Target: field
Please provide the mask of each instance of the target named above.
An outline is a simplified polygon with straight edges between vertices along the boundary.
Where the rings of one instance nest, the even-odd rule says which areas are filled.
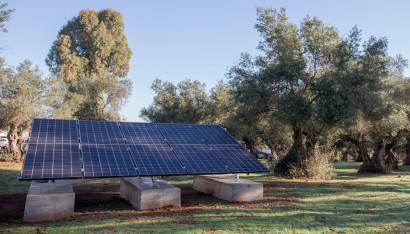
[[[401,233],[410,232],[410,167],[404,167],[390,175],[356,174],[359,164],[355,163],[334,163],[336,177],[328,181],[314,181],[294,180],[274,174],[254,174],[241,176],[264,184],[264,200],[252,203],[228,203],[198,192],[192,189],[192,177],[188,176],[163,178],[168,182],[181,188],[182,194],[182,207],[145,211],[135,211],[129,203],[119,197],[119,179],[71,180],[76,195],[74,216],[64,220],[30,224],[22,223],[25,199],[30,183],[17,181],[17,173],[21,168],[21,164],[0,163],[0,233],[86,233],[90,232],[107,233]]]

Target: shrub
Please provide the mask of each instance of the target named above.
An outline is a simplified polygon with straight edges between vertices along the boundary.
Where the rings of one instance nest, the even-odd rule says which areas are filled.
[[[0,161],[3,162],[14,162],[14,158],[12,153],[7,150],[0,150]]]
[[[302,162],[302,166],[298,168],[294,167],[288,173],[294,178],[303,178],[317,180],[326,180],[330,179],[335,175],[333,172],[333,165],[330,163],[333,158],[334,153],[327,149],[320,149],[315,151],[313,155]]]

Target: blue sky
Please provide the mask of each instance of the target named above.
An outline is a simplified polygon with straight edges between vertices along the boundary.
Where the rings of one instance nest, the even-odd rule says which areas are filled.
[[[379,1],[375,0],[335,1],[276,1],[253,0],[185,1],[181,0],[145,1],[80,1],[76,0],[66,1],[31,1],[13,0],[8,2],[10,8],[16,9],[10,21],[6,23],[8,33],[0,33],[0,40],[7,49],[3,54],[8,65],[16,66],[27,58],[37,65],[47,75],[48,69],[44,62],[47,54],[61,27],[83,9],[93,9],[98,10],[111,8],[122,13],[125,26],[125,33],[130,47],[133,52],[128,78],[133,81],[133,92],[120,114],[130,121],[143,121],[138,117],[140,109],[148,106],[152,101],[154,94],[150,87],[155,77],[176,83],[187,78],[200,81],[207,84],[208,89],[214,86],[218,80],[223,79],[228,67],[233,65],[241,52],[248,52],[254,55],[260,53],[256,48],[260,38],[254,27],[256,20],[255,7],[260,6],[270,6],[276,8],[285,7],[289,20],[294,23],[298,23],[307,15],[316,16],[324,22],[336,27],[342,36],[346,36],[355,24],[362,30],[362,39],[367,40],[371,35],[389,38],[389,55],[402,54],[406,59],[410,59],[410,32],[409,28],[410,18],[410,1]],[[410,70],[406,69],[405,75],[410,77]]]

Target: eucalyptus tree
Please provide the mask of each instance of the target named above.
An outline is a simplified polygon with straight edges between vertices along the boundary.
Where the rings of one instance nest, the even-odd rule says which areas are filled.
[[[132,52],[128,45],[127,40],[124,34],[124,24],[120,13],[110,9],[107,9],[97,12],[93,10],[84,10],[80,11],[79,15],[68,21],[59,32],[56,40],[53,44],[46,59],[47,64],[51,73],[62,78],[66,85],[68,92],[65,96],[65,106],[73,109],[64,114],[72,113],[76,118],[83,119],[108,120],[118,119],[119,115],[118,111],[129,95],[132,83],[126,77],[130,69],[129,64]],[[88,100],[80,100],[85,98]]]
[[[124,32],[124,24],[120,13],[110,9],[106,9],[98,12],[94,10],[84,10],[80,11],[78,16],[68,21],[59,32],[57,39],[53,44],[47,56],[46,63],[53,74],[60,75],[64,75],[67,81],[75,82],[79,74],[89,75],[93,73],[100,74],[107,72],[119,77],[126,77],[129,70],[129,62],[132,52],[128,45]]]
[[[360,46],[360,32],[354,27],[347,39],[341,39],[336,29],[324,23],[317,18],[308,16],[302,20],[300,26],[289,22],[283,8],[279,11],[271,8],[257,8],[258,21],[255,26],[263,38],[258,47],[264,54],[255,58],[242,54],[239,64],[232,67],[227,75],[239,101],[246,107],[253,109],[248,116],[262,116],[268,113],[281,123],[290,127],[293,133],[293,143],[287,154],[276,166],[275,170],[285,172],[293,168],[299,168],[303,169],[304,161],[314,156],[318,142],[332,130],[347,124],[353,124],[360,111],[358,103],[379,97],[378,91],[382,86],[381,78],[386,74],[386,60],[387,40],[383,38],[377,39],[373,37],[363,44],[363,51],[359,50]]]

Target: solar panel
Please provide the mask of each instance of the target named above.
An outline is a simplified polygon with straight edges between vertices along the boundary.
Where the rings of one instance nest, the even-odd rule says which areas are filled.
[[[129,145],[130,152],[137,166],[138,171],[140,175],[148,176],[157,175],[168,175],[187,174],[183,167],[171,149],[168,145]]]
[[[128,150],[125,144],[107,145],[96,145],[98,144],[88,145],[89,144],[82,145],[82,152],[84,172],[84,177],[101,177],[124,176],[136,176],[138,175]]]
[[[188,124],[166,124],[160,123],[162,124],[157,124],[157,126],[168,142],[172,147],[172,145],[185,144],[200,144],[200,145],[204,144],[200,137],[194,132]]]
[[[103,121],[96,121],[80,120],[79,122],[80,132],[81,144],[125,144],[122,134],[117,122]]]
[[[152,123],[138,123],[124,122],[120,122],[120,126],[128,145],[132,144],[141,145],[167,145],[167,143],[156,126]]]
[[[107,177],[134,176],[140,175],[147,176],[197,174],[216,174],[250,172],[262,172],[270,171],[240,145],[220,125],[201,125],[137,123],[98,121],[39,119],[34,119],[20,179],[24,180],[37,179],[78,178]]]
[[[78,144],[78,135],[77,120],[67,120],[45,119],[34,119],[32,124],[31,135],[30,133],[29,143],[52,144]]]
[[[191,125],[193,130],[203,139],[205,143],[209,145],[212,144],[222,144],[224,145],[229,144],[233,144],[237,145],[238,143],[230,134],[219,125],[205,125],[193,124],[195,125]]]
[[[21,179],[43,179],[66,178],[82,178],[81,168],[80,153],[78,144],[35,144],[29,143],[27,149],[21,177]]]
[[[230,173],[230,172],[217,156],[212,152],[208,146],[204,145],[173,145],[172,148],[177,156],[180,160],[189,174],[209,174],[226,173]]]
[[[213,145],[211,148],[214,153],[226,164],[233,173],[238,173],[259,172],[269,172],[269,169],[260,162],[251,154],[244,148],[239,144],[237,145]]]

